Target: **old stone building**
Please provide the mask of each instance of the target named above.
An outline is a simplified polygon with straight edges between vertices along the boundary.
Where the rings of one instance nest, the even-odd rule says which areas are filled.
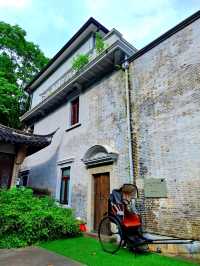
[[[34,126],[34,134],[43,134],[57,130],[49,147],[27,158],[21,171],[29,171],[29,180],[28,185],[35,188],[48,188],[51,193],[61,204],[73,207],[76,211],[76,215],[86,220],[89,230],[97,229],[100,220],[107,207],[107,200],[111,190],[129,181],[129,164],[127,134],[126,101],[126,92],[124,88],[125,79],[123,70],[116,71],[116,65],[120,64],[126,56],[130,57],[137,49],[125,41],[120,33],[114,29],[109,31],[91,17],[86,23],[51,61],[49,64],[27,88],[32,95],[32,108],[21,118],[27,125]],[[73,60],[79,54],[90,54],[90,62],[78,72],[72,69]],[[95,48],[96,31],[102,36],[106,49],[98,53]]]
[[[34,129],[34,134],[46,134],[57,129],[51,144],[43,150],[27,158],[21,170],[29,172],[29,186],[49,189],[54,197],[62,204],[74,207],[76,215],[86,220],[89,230],[96,230],[102,215],[105,211],[108,195],[111,190],[125,183],[135,182],[139,188],[140,194],[140,204],[143,215],[145,230],[151,233],[200,240],[200,175],[199,158],[200,138],[199,134],[200,122],[199,112],[200,64],[200,11],[193,15],[139,51],[126,41],[116,29],[109,31],[95,20],[91,18],[54,57],[47,66],[26,88],[32,96],[32,105],[30,110],[20,119]],[[81,54],[89,54],[90,60],[82,69],[75,71],[72,67],[74,58]],[[96,32],[101,35],[105,47],[102,51],[96,52]]]

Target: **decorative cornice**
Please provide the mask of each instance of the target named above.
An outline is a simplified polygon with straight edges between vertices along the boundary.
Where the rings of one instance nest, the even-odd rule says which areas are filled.
[[[103,145],[95,145],[88,149],[84,156],[82,160],[84,164],[88,167],[100,165],[104,164],[108,164],[112,163],[116,161],[118,157],[118,153],[112,150],[111,147],[110,147]]]
[[[100,165],[112,163],[116,161],[117,159],[117,155],[115,154],[112,154],[98,158],[85,160],[82,160],[87,167],[95,166]]]
[[[74,162],[75,158],[74,160],[74,157],[66,159],[58,161],[57,160],[57,165],[61,165]]]

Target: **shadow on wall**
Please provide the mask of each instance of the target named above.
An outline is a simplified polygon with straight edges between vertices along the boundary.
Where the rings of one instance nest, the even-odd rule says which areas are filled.
[[[43,163],[31,167],[29,174],[29,180],[28,185],[31,187],[41,189],[48,189],[51,193],[52,196],[55,196],[56,191],[55,191],[57,179],[56,177],[57,175],[56,169],[57,171],[57,164],[59,147],[57,147],[57,148],[50,158],[46,161]]]
[[[32,166],[29,173],[29,177],[28,186],[37,189],[45,189],[51,192],[51,194],[54,198],[56,196],[57,172],[57,164],[60,146],[61,140],[62,142],[62,138],[61,136],[59,143],[58,141],[57,147],[52,147],[53,152],[49,159],[44,162],[36,164],[37,165]],[[41,156],[48,156],[48,153],[44,153],[46,154],[40,155]]]

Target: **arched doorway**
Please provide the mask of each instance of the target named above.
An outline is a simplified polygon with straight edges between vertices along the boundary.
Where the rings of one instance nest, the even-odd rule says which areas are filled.
[[[110,184],[111,178],[112,165],[117,159],[118,153],[111,148],[107,146],[103,145],[95,145],[88,149],[84,156],[82,160],[88,169],[91,176],[91,198],[90,209],[92,209],[91,219],[92,229],[97,231],[99,223],[103,216],[105,212],[107,212],[109,193],[110,195],[110,189],[111,185]]]

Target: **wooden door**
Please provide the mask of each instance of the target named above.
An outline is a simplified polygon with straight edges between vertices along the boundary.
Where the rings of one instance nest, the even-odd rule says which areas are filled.
[[[98,231],[98,227],[101,220],[103,216],[108,210],[108,200],[110,192],[110,180],[109,173],[104,173],[100,174],[95,174],[94,177],[94,230],[97,231]]]

